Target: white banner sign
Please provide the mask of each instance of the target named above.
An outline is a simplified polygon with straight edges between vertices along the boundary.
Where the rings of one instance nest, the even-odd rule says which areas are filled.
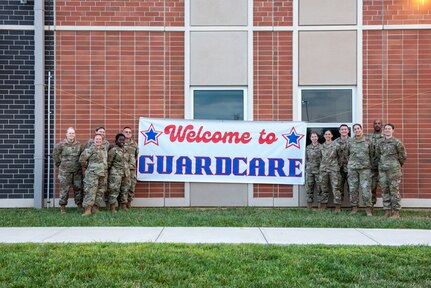
[[[139,129],[139,151],[137,180],[142,181],[195,182],[244,183],[304,184],[304,166],[306,139],[306,122],[236,121],[190,120],[140,118]]]

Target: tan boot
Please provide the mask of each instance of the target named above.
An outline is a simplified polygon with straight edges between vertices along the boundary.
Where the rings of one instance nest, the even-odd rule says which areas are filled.
[[[84,216],[90,216],[92,213],[92,206],[88,205],[85,209],[85,212],[81,215]]]
[[[327,204],[325,203],[319,203],[319,210],[325,210],[327,206]]]
[[[120,206],[121,209],[125,211],[128,211],[127,204],[125,203],[121,203]]]
[[[114,204],[110,204],[110,207],[109,205],[111,213],[113,214],[117,213],[116,207],[115,206],[115,202]]]
[[[126,207],[129,209],[131,209],[132,205],[131,206],[131,201],[128,201]]]
[[[353,215],[357,213],[358,211],[358,207],[357,206],[353,206],[350,214]]]
[[[77,204],[77,210],[80,212],[84,212],[84,208],[83,208],[82,204]]]
[[[60,213],[62,214],[66,214],[65,205],[60,205]]]
[[[398,219],[400,218],[400,211],[398,210],[394,210],[393,209],[391,218]]]
[[[367,207],[366,210],[366,215],[367,217],[371,217],[372,215],[372,209],[371,211],[372,208],[371,207]]]
[[[341,204],[336,204],[335,211],[335,213],[340,213],[341,211]]]
[[[96,205],[93,206],[91,212],[92,210],[92,214],[95,214],[100,212],[99,207]]]
[[[387,218],[391,217],[392,213],[392,210],[388,209],[390,210],[385,210],[385,212],[384,217]]]
[[[312,203],[311,202],[307,202],[307,209],[312,209]]]

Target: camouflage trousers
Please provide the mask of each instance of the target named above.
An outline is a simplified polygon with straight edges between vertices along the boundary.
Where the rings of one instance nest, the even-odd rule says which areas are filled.
[[[341,204],[341,193],[339,189],[340,185],[340,180],[341,176],[339,171],[320,171],[320,181],[321,193],[319,199],[319,203],[328,203],[329,192],[331,191],[333,195],[334,203],[335,204]]]
[[[65,172],[60,169],[58,176],[60,187],[60,196],[59,205],[67,205],[69,196],[69,192],[71,185],[74,191],[74,196],[75,204],[82,204],[83,199],[82,188],[83,184],[82,183],[83,179],[82,178],[82,172],[81,170],[74,172]]]
[[[314,200],[314,191],[316,187],[319,195],[321,194],[320,183],[320,177],[318,172],[306,172],[305,187],[305,188],[307,195],[307,203],[312,203]]]
[[[377,186],[379,182],[379,173],[378,169],[372,169],[371,172],[371,185],[372,201],[373,205],[376,204],[376,199],[377,201],[376,194]]]
[[[134,199],[135,195],[135,188],[137,181],[136,174],[136,170],[130,170],[130,187],[128,193],[128,201],[130,202]]]
[[[119,173],[115,170],[111,170],[108,181],[109,193],[109,203],[111,204],[120,203],[127,203],[128,199],[128,194],[130,187],[130,177],[124,176],[124,173]]]
[[[384,171],[380,170],[379,172],[380,180],[380,184],[382,192],[383,204],[383,209],[387,210],[391,209],[396,210],[401,210],[400,200],[401,200],[399,189],[400,184],[402,175],[401,169],[395,169],[391,170]]]
[[[86,170],[85,175],[84,183],[84,187],[86,194],[84,200],[84,205],[85,207],[89,206],[93,206],[95,205],[100,206],[100,203],[103,203],[103,191],[107,190],[106,189],[106,181],[105,183],[106,176],[100,176]]]
[[[359,192],[361,192],[363,203],[367,207],[371,207],[372,204],[371,199],[371,186],[370,188],[371,180],[371,169],[349,169],[348,174],[348,181],[350,193],[350,201],[352,206],[357,207],[359,204]]]

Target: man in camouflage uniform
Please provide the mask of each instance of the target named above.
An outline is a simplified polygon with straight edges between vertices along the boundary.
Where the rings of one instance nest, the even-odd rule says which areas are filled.
[[[363,203],[366,207],[366,212],[367,216],[372,216],[372,212],[371,208],[372,204],[371,197],[371,165],[374,154],[374,147],[371,141],[363,135],[362,125],[356,123],[353,127],[355,138],[350,141],[345,153],[348,159],[348,182],[351,195],[350,198],[352,209],[351,214],[356,214],[358,210],[359,200],[359,190],[361,192]]]
[[[320,173],[321,195],[319,202],[319,209],[325,209],[327,205],[328,201],[329,192],[332,188],[333,200],[336,207],[336,211],[337,213],[341,211],[341,193],[339,189],[340,187],[340,168],[339,164],[342,160],[339,158],[340,152],[340,147],[336,143],[332,141],[333,134],[332,134],[331,130],[326,130],[324,134],[325,141],[322,145],[321,154]]]
[[[80,211],[82,208],[82,203],[83,199],[82,188],[82,170],[79,161],[79,157],[83,149],[80,143],[76,138],[75,130],[73,127],[69,127],[66,132],[66,138],[55,146],[53,152],[53,157],[55,164],[59,169],[58,177],[60,184],[60,210],[62,214],[66,213],[65,208],[68,202],[69,190],[71,186],[73,187],[75,199],[75,203]]]
[[[100,197],[97,197],[97,201],[93,207],[93,212],[98,212],[100,207],[104,204],[108,207],[109,195],[109,194],[107,190],[107,183],[108,171],[105,171],[106,176],[104,180],[104,184],[99,191],[99,193],[101,193]],[[102,126],[100,126],[95,129],[95,134],[101,135],[103,140],[102,141],[102,148],[103,146],[107,153],[108,152],[110,148],[110,144],[108,140],[106,140],[106,129]],[[93,139],[89,139],[86,144],[84,148],[88,148],[95,143]]]
[[[136,163],[138,156],[139,153],[138,146],[137,142],[132,139],[132,129],[129,127],[124,127],[123,130],[123,134],[124,134],[126,138],[125,140],[124,147],[128,152],[130,156],[130,167],[129,165],[130,173],[130,187],[128,192],[127,203],[127,208],[131,209],[131,202],[133,201],[135,194],[135,187],[137,182],[136,173]],[[122,199],[119,200],[122,201]]]
[[[95,212],[92,208],[102,201],[103,190],[106,189],[105,183],[107,167],[107,151],[102,145],[102,135],[96,134],[94,138],[93,145],[91,145],[82,152],[79,161],[85,168],[84,186],[86,193],[86,195],[84,200],[85,212],[82,216],[88,216]]]
[[[315,186],[318,191],[318,195],[321,194],[319,174],[319,170],[321,159],[321,145],[318,141],[318,136],[317,132],[311,132],[310,139],[313,142],[306,147],[305,163],[306,167],[305,172],[306,170],[305,188],[307,195],[307,208],[311,210],[312,206]]]
[[[377,185],[379,181],[378,160],[376,156],[373,159],[371,167],[371,185],[372,201],[373,207],[376,203],[376,195]],[[376,119],[373,123],[373,127],[374,129],[373,133],[368,135],[368,139],[370,139],[374,146],[375,147],[377,147],[378,142],[384,139],[384,135],[382,133],[382,122],[380,119]]]
[[[401,168],[406,160],[407,154],[403,143],[398,139],[393,137],[394,128],[393,124],[389,123],[385,125],[384,130],[385,138],[377,144],[377,158],[379,161],[379,167],[380,183],[382,191],[383,204],[383,208],[385,211],[385,217],[398,218],[400,217],[400,211],[401,207],[400,202],[401,199],[399,189],[402,175]]]
[[[130,187],[130,156],[128,152],[124,147],[125,139],[125,135],[120,133],[116,135],[115,139],[116,143],[108,152],[108,166],[109,172],[108,185],[110,194],[109,197],[110,209],[112,213],[116,213],[115,206],[117,202],[117,198],[121,199],[120,200],[119,206],[126,211],[128,210],[127,205],[128,196],[128,192]]]
[[[347,161],[348,163],[345,153],[348,143],[351,139],[350,137],[349,139],[349,128],[346,124],[342,124],[339,128],[340,137],[334,140],[334,142],[340,146],[339,159],[341,159],[340,166],[340,172],[341,178],[340,183],[340,187],[339,189],[341,193],[341,202],[343,202],[345,190],[345,184],[347,184],[347,192],[348,198],[350,196],[349,189],[347,182],[348,176]]]

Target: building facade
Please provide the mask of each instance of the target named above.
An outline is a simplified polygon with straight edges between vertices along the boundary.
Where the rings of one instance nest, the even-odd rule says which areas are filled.
[[[408,154],[401,189],[403,207],[431,207],[431,201],[431,78],[431,3],[427,0],[200,0],[122,0],[42,1],[6,0],[0,12],[0,72],[1,122],[0,207],[39,207],[54,204],[58,190],[55,170],[50,160],[53,144],[63,139],[67,127],[74,126],[81,143],[89,140],[96,126],[105,126],[109,142],[125,126],[130,126],[137,135],[139,117],[166,118],[289,121],[306,121],[310,130],[337,129],[340,124],[362,123],[366,134],[371,133],[373,120],[378,119],[395,124],[395,136],[405,143]],[[295,207],[305,205],[303,187],[288,185],[205,183],[138,182],[136,206],[258,206]]]

